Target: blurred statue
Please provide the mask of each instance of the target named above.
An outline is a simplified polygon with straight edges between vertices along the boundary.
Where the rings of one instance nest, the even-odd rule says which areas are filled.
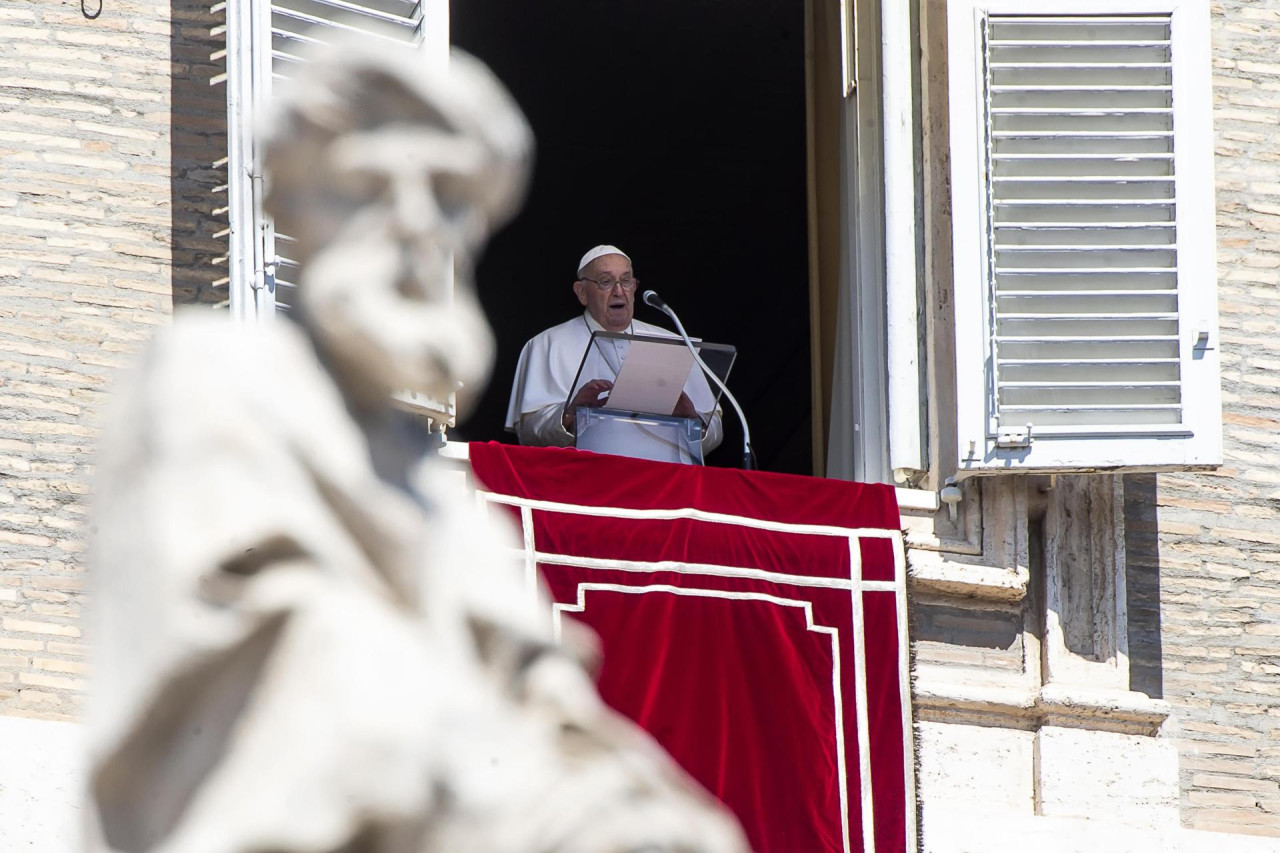
[[[266,162],[271,184],[267,205],[301,265],[296,323],[236,325],[212,317],[182,317],[149,348],[136,375],[123,385],[101,446],[93,575],[95,676],[89,711],[91,750],[88,845],[96,853],[317,853],[740,851],[746,847],[733,821],[641,732],[601,704],[581,663],[588,653],[552,643],[548,605],[525,590],[503,520],[489,518],[435,467],[427,437],[390,406],[392,388],[440,397],[486,377],[494,346],[471,287],[472,260],[487,235],[512,215],[522,196],[532,157],[531,133],[510,97],[479,62],[456,55],[447,74],[431,73],[416,54],[352,42],[316,58],[270,126]]]

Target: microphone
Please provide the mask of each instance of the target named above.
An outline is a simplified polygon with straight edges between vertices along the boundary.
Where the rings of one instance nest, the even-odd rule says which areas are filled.
[[[641,296],[644,303],[664,313],[670,317],[696,362],[704,372],[720,389],[730,402],[739,418],[743,431],[743,470],[753,470],[755,465],[748,424],[744,414],[736,399],[724,383],[704,362],[675,312],[662,300],[654,290],[645,290]]]

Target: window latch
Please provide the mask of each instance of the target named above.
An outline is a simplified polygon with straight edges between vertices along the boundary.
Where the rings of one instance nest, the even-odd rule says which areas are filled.
[[[996,439],[996,447],[1003,449],[1019,449],[1030,448],[1032,441],[1032,424],[1027,424],[1022,427],[1001,427],[998,431]]]

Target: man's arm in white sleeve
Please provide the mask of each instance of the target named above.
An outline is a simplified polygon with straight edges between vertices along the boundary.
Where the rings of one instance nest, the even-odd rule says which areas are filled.
[[[717,407],[706,421],[705,434],[702,440],[703,454],[707,454],[719,446],[723,438],[722,411]]]
[[[522,413],[516,425],[516,430],[520,443],[527,446],[573,446],[575,437],[565,429],[562,422],[564,403],[553,403],[530,412]]]

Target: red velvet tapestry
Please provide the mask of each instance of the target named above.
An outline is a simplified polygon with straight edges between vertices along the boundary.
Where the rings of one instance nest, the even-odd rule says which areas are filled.
[[[565,613],[589,625],[602,639],[603,661],[599,684],[604,700],[649,731],[681,765],[736,813],[758,853],[818,853],[822,851],[905,853],[915,825],[909,702],[904,558],[895,493],[891,487],[767,473],[666,464],[557,448],[528,448],[480,443],[470,445],[471,465],[486,500],[511,507],[523,529],[528,571],[540,571],[552,598],[557,629]]]

